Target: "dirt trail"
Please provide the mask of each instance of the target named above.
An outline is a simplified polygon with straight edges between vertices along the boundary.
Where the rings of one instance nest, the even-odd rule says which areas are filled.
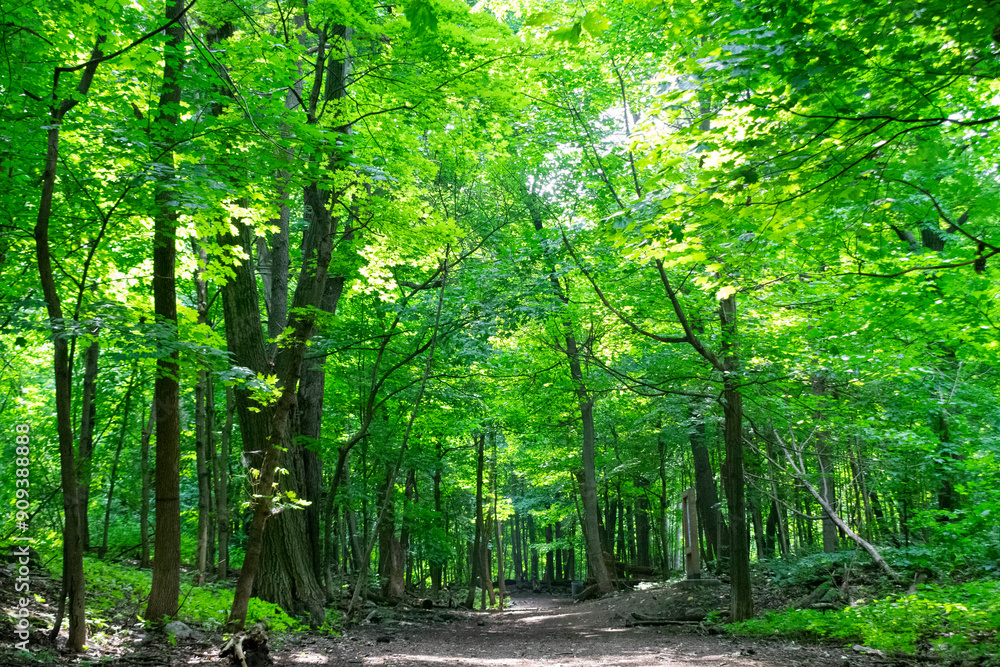
[[[305,638],[299,645],[287,645],[275,655],[277,665],[357,665],[363,667],[440,667],[446,665],[466,667],[571,667],[619,665],[629,667],[716,667],[731,666],[760,667],[854,667],[874,664],[871,658],[839,647],[800,646],[788,641],[764,642],[709,635],[700,627],[628,627],[613,601],[575,604],[568,598],[536,597],[515,597],[511,610],[497,613],[448,613],[449,621],[425,624],[396,620],[360,625],[335,642]]]

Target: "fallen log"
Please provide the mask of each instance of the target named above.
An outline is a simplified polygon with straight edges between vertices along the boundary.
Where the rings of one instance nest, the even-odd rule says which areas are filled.
[[[574,601],[580,602],[600,597],[601,593],[600,588],[596,583],[583,589],[578,595],[574,597]]]

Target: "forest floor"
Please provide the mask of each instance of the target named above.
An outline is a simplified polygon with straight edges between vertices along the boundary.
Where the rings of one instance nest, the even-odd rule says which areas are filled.
[[[304,636],[291,636],[275,655],[277,665],[356,665],[360,667],[439,667],[445,665],[464,667],[550,667],[616,666],[631,667],[822,667],[863,667],[890,664],[884,659],[833,646],[800,645],[793,642],[737,639],[713,633],[703,624],[652,626],[634,625],[632,613],[659,618],[683,616],[706,604],[719,609],[728,606],[728,586],[695,590],[665,587],[615,595],[601,600],[575,604],[569,597],[515,593],[509,610],[489,613],[454,611],[405,612],[377,610],[373,622],[362,623],[335,640]]]
[[[480,612],[443,608],[430,609],[369,607],[362,622],[335,636],[300,632],[274,636],[271,652],[275,666],[320,665],[378,667],[575,667],[579,666],[670,667],[863,667],[892,664],[884,658],[860,653],[849,647],[802,645],[786,640],[766,641],[728,637],[711,624],[683,621],[674,625],[647,626],[635,623],[636,616],[647,619],[702,617],[728,608],[728,586],[686,588],[670,585],[616,594],[603,599],[575,604],[568,596],[514,592],[509,609],[502,612]],[[191,635],[168,637],[161,632],[144,632],[140,624],[92,637],[87,656],[70,656],[39,640],[41,633],[33,634],[33,657],[0,645],[0,665],[7,667],[36,664],[63,665],[112,665],[116,667],[179,667],[183,665],[228,665],[228,661],[218,656],[222,635],[194,631]],[[761,608],[769,607],[767,599],[758,601]],[[12,639],[3,635],[0,642],[7,645]]]

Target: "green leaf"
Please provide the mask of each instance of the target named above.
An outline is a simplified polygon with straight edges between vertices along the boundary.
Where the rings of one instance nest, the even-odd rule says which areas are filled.
[[[544,11],[542,12],[537,12],[529,16],[525,23],[526,26],[537,27],[542,27],[550,25],[555,21],[556,17],[552,12]]]
[[[582,32],[582,24],[578,22],[571,26],[552,31],[547,36],[556,42],[568,42],[575,45],[579,43]]]
[[[590,10],[585,15],[582,21],[583,28],[587,30],[587,32],[596,37],[600,33],[610,29],[611,25],[609,20],[598,10]]]
[[[429,32],[436,32],[438,25],[438,18],[431,3],[426,0],[412,0],[406,8],[404,13],[411,26],[411,34],[421,36]]]

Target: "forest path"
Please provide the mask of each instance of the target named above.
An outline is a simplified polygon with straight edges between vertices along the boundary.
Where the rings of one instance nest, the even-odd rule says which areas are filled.
[[[603,601],[575,604],[568,598],[515,596],[512,607],[504,612],[460,614],[453,622],[424,625],[401,623],[390,628],[382,625],[361,625],[331,646],[320,640],[310,646],[287,646],[275,656],[277,665],[333,664],[366,667],[579,667],[589,666],[658,667],[852,667],[873,664],[869,657],[836,647],[802,646],[789,642],[765,642],[704,634],[698,627],[626,627],[623,616]]]

